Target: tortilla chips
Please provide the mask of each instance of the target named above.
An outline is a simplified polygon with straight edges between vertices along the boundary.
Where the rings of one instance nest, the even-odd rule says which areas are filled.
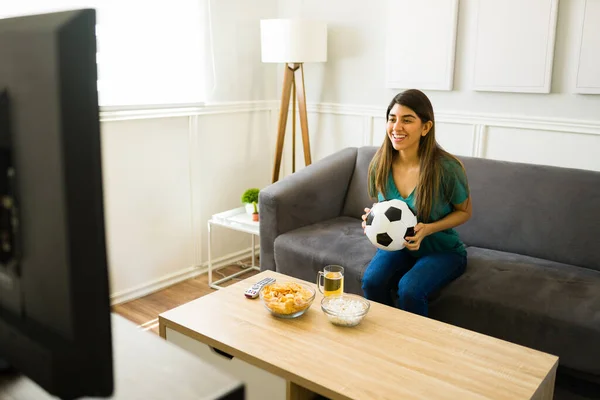
[[[261,292],[261,297],[268,308],[275,313],[284,315],[291,314],[301,311],[309,307],[314,297],[314,293],[302,285],[292,282],[284,282],[282,283],[275,283],[265,286]]]

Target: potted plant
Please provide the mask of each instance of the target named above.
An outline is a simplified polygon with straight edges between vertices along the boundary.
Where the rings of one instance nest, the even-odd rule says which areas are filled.
[[[253,221],[259,221],[258,207],[257,207],[259,196],[259,188],[251,188],[246,190],[243,194],[241,198],[242,203],[246,204],[246,209],[249,214],[252,214]]]

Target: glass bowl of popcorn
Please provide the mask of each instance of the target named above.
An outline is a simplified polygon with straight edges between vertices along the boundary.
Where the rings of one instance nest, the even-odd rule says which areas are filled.
[[[321,308],[331,323],[338,326],[343,326],[350,327],[358,325],[366,315],[370,308],[370,303],[364,298],[360,296],[351,294],[340,294],[342,295],[327,296],[322,299],[321,304]]]
[[[306,312],[310,307],[316,295],[316,290],[308,285],[295,282],[276,282],[264,286],[259,292],[259,296],[266,309],[270,311],[274,316],[282,318],[295,318],[300,316]]]

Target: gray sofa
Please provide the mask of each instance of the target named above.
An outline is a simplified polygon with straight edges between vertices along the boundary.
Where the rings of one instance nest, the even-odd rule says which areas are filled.
[[[497,161],[478,158],[460,157],[466,168],[473,200],[473,217],[457,229],[468,248],[468,262],[465,274],[430,299],[429,317],[559,356],[561,369],[590,381],[600,382],[600,232],[600,172]],[[377,147],[345,148],[261,190],[259,197],[260,213],[260,245],[261,267],[315,282],[317,271],[327,264],[340,264],[346,268],[345,291],[362,295],[361,276],[376,250],[362,232],[360,217],[365,207],[373,204],[367,193],[367,167]]]

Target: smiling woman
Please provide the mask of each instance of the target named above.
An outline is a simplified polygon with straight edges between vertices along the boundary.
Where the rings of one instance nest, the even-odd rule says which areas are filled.
[[[426,316],[428,311],[428,296],[448,284],[462,274],[466,266],[466,249],[454,228],[468,220],[471,215],[471,204],[468,184],[464,168],[458,159],[441,148],[435,138],[435,120],[432,106],[425,93],[413,89],[401,93],[393,98],[387,109],[386,138],[369,165],[369,194],[380,201],[395,199],[403,201],[414,211],[418,218],[413,235],[405,237],[406,242],[403,250],[393,251],[378,250],[364,273],[362,287],[367,298],[389,305],[396,305],[389,292],[392,287],[397,286],[398,306],[402,309]],[[365,208],[364,221],[370,210]]]
[[[19,1],[4,2],[0,8],[0,18],[12,16],[44,13],[69,9],[94,8],[97,12],[97,24],[96,28],[99,102],[101,106],[195,103],[203,102],[206,98],[207,74],[212,74],[212,59],[210,41],[210,0],[175,0],[167,2],[151,2],[143,0],[55,0],[51,2],[44,0]]]

